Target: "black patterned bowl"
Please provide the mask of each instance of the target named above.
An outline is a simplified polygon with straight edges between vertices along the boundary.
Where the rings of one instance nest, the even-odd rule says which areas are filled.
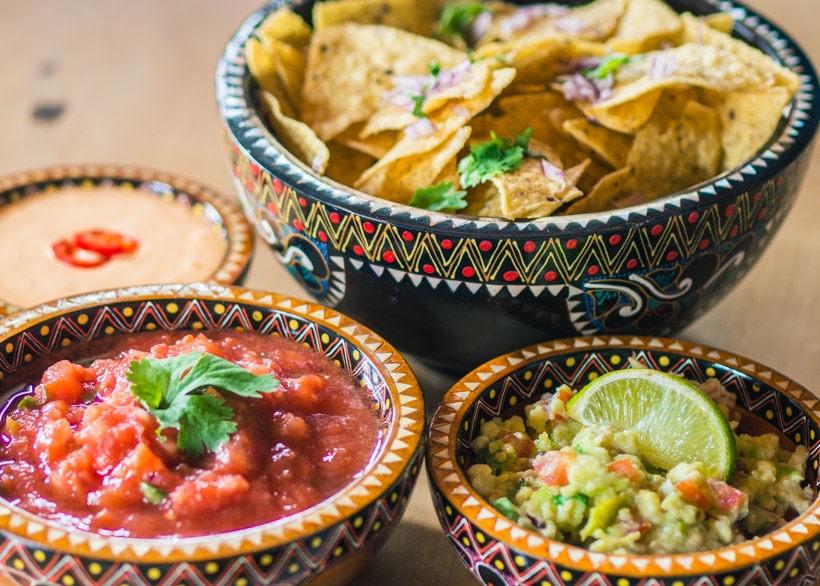
[[[624,368],[632,356],[655,369],[677,373],[692,380],[719,379],[727,390],[737,397],[737,405],[758,418],[752,433],[776,430],[793,443],[809,448],[808,474],[815,486],[820,454],[820,412],[817,397],[801,385],[759,363],[715,348],[671,339],[614,335],[557,340],[517,350],[488,361],[463,377],[445,395],[431,418],[426,461],[433,501],[444,532],[463,563],[484,584],[499,586],[510,584],[563,586],[587,584],[686,586],[709,584],[812,585],[820,574],[820,502],[816,498],[807,511],[772,532],[740,544],[702,553],[666,555],[618,555],[597,553],[549,539],[507,520],[473,489],[465,471],[472,459],[471,441],[477,436],[481,422],[520,408],[565,383],[576,389],[603,373]]]
[[[429,212],[377,199],[315,174],[284,149],[259,116],[252,81],[243,56],[246,42],[269,12],[286,5],[307,16],[312,2],[276,1],[248,17],[226,46],[216,71],[216,96],[236,188],[251,221],[292,275],[321,303],[335,307],[374,328],[403,351],[432,365],[463,372],[496,355],[540,340],[599,333],[668,334],[684,327],[720,300],[753,266],[792,207],[805,174],[820,115],[818,80],[810,62],[794,41],[773,23],[737,2],[710,0],[677,0],[672,5],[699,15],[725,9],[736,17],[735,33],[799,73],[802,85],[770,143],[745,164],[686,191],[617,211],[518,222]]]
[[[425,423],[423,398],[417,382],[406,362],[390,345],[367,328],[333,310],[290,297],[217,284],[165,284],[106,291],[61,300],[17,312],[0,321],[0,390],[7,393],[16,373],[27,364],[67,351],[80,356],[85,344],[121,334],[162,330],[240,329],[292,339],[319,351],[349,371],[371,397],[382,434],[364,470],[336,493],[301,512],[258,526],[204,537],[126,538],[74,529],[38,517],[0,498],[0,582],[5,584],[164,585],[212,586],[230,584],[344,585],[350,581],[387,541],[403,514],[422,463]]]

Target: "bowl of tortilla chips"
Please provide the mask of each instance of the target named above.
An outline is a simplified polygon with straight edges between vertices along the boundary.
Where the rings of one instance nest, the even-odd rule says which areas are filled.
[[[427,0],[335,0],[331,2],[273,2],[248,17],[227,44],[216,70],[216,95],[237,192],[248,218],[284,265],[311,295],[372,327],[406,353],[436,367],[464,372],[502,352],[547,339],[603,333],[671,334],[691,322],[719,300],[749,271],[791,209],[803,180],[820,117],[816,71],[796,41],[763,16],[739,3],[708,0],[601,0],[571,5]]]

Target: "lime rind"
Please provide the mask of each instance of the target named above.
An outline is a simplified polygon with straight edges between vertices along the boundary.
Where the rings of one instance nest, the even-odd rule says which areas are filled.
[[[706,475],[730,481],[734,473],[737,455],[735,435],[726,417],[717,404],[694,384],[676,375],[648,368],[629,368],[603,374],[583,387],[567,404],[567,411],[570,416],[584,424],[609,424],[625,429],[635,429],[638,433],[638,444],[642,457],[655,467],[667,470],[682,462],[692,463],[700,462]]]

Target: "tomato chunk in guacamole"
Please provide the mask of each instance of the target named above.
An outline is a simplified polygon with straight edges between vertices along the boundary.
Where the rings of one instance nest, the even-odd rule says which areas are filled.
[[[348,372],[317,351],[288,339],[245,332],[212,331],[199,333],[163,332],[137,334],[124,338],[116,349],[91,362],[58,361],[36,375],[5,416],[3,441],[0,447],[0,490],[5,498],[42,517],[70,526],[104,534],[137,537],[206,535],[258,525],[303,510],[332,495],[362,472],[380,440],[380,427],[371,399]],[[153,410],[134,391],[132,363],[148,358],[156,364],[193,353],[225,360],[273,383],[271,390],[242,397],[210,385],[195,398],[178,396],[172,404],[182,409],[205,409],[206,415]],[[167,421],[191,416],[193,437],[209,437],[201,422],[215,418],[217,413],[227,431],[210,446],[201,443],[198,450],[185,449],[181,431]]]

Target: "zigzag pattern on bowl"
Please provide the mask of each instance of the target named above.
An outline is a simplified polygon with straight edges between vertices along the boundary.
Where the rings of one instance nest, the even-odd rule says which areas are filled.
[[[650,366],[683,374],[696,380],[716,376],[738,399],[738,405],[778,426],[794,441],[808,446],[812,471],[817,474],[820,455],[820,408],[817,397],[784,376],[748,359],[697,344],[659,338],[612,336],[560,340],[529,347],[492,360],[462,378],[445,397],[430,426],[427,467],[434,479],[433,490],[443,527],[450,533],[450,541],[472,572],[490,584],[500,583],[501,570],[524,584],[605,584],[612,575],[623,576],[623,585],[676,584],[691,586],[706,584],[773,584],[815,572],[820,564],[820,537],[808,537],[820,523],[820,502],[816,501],[807,512],[769,535],[716,551],[682,555],[634,556],[606,555],[548,540],[503,518],[471,488],[463,469],[471,449],[469,443],[481,421],[502,414],[514,406],[565,383],[578,388],[600,373],[624,367],[629,357],[633,355]],[[482,398],[466,407],[464,401],[483,387]],[[616,351],[606,356],[595,353],[600,347],[616,347]],[[731,581],[711,581],[713,575],[719,575]],[[797,401],[807,408],[806,415],[797,408]],[[669,581],[652,578],[660,575],[667,576]],[[782,391],[787,398],[780,397],[774,389]]]
[[[356,530],[334,530],[333,540],[341,543],[360,533],[363,521],[377,528],[393,518],[390,512],[398,499],[409,495],[408,479],[402,479],[406,463],[417,458],[421,443],[418,437],[425,424],[423,401],[407,364],[384,340],[350,319],[323,306],[272,293],[201,283],[148,286],[89,294],[30,309],[0,321],[0,337],[26,325],[26,331],[9,336],[0,352],[0,377],[25,365],[35,356],[93,338],[156,329],[241,328],[272,335],[280,335],[312,345],[367,382],[380,403],[379,411],[385,431],[390,420],[396,419],[395,434],[383,438],[381,450],[371,464],[371,472],[352,482],[349,487],[300,515],[267,524],[262,528],[200,538],[153,540],[103,537],[49,523],[14,507],[0,508],[0,529],[9,529],[22,538],[43,542],[59,550],[100,560],[135,561],[160,564],[191,557],[229,556],[281,545],[312,531],[321,532],[348,515]],[[381,492],[385,493],[365,519],[353,519],[362,507]],[[4,547],[8,556],[15,556],[21,545],[9,537]],[[387,394],[392,386],[394,399]]]

